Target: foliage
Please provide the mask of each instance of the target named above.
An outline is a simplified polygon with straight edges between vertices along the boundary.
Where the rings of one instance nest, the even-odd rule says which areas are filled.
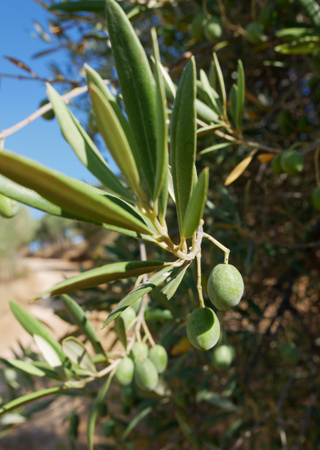
[[[94,129],[85,131],[51,86],[47,91],[65,138],[80,159],[105,187],[93,188],[6,151],[0,153],[0,172],[12,180],[1,184],[0,193],[54,215],[78,220],[121,233],[112,246],[107,247],[109,263],[52,288],[47,294],[62,294],[82,286],[89,290],[61,297],[65,308],[59,315],[78,326],[82,337],[63,340],[62,346],[20,310],[16,317],[22,323],[29,323],[29,333],[35,336],[41,355],[28,354],[30,361],[3,362],[29,374],[26,383],[34,383],[34,376],[50,377],[54,386],[17,399],[15,393],[1,409],[2,415],[35,399],[55,393],[91,397],[94,379],[97,385],[88,423],[88,448],[93,448],[93,432],[102,406],[108,403],[107,418],[100,417],[105,435],[111,439],[105,448],[240,448],[243,444],[250,448],[318,448],[320,431],[309,425],[318,415],[315,399],[318,382],[315,365],[319,357],[318,341],[319,217],[309,195],[319,181],[319,77],[318,50],[319,36],[318,5],[313,1],[250,2],[221,1],[135,4],[107,0],[107,22],[104,17],[104,2],[48,2],[53,15],[50,38],[56,44],[46,54],[67,46],[73,66],[72,73],[63,73],[59,66],[52,66],[56,81],[72,87],[81,83],[77,68],[85,62],[95,66],[97,71],[86,65],[85,71],[95,124],[122,174],[122,178],[114,178],[99,151]],[[217,348],[231,348],[227,367],[218,367],[212,353],[191,349],[185,327],[196,311],[213,311],[205,289],[212,267],[227,261],[231,248],[232,263],[245,275],[245,296],[233,311],[209,313],[222,330]],[[157,376],[147,352],[138,351],[138,381],[119,390],[111,382],[114,372],[136,343],[141,349],[145,343],[162,345],[168,350],[169,364],[165,372]],[[110,334],[95,333],[88,318],[93,310],[100,310],[105,325],[113,324],[122,346],[120,352],[110,344]],[[189,25],[198,15],[197,25],[205,26],[209,19],[216,18],[223,36],[212,42],[212,36]],[[68,37],[69,24],[83,28],[78,43]],[[198,329],[205,321],[197,322],[188,334],[199,347]],[[157,264],[162,264],[161,270],[147,278],[147,268]],[[209,345],[199,346],[208,349],[217,336],[209,323]],[[286,156],[293,154],[299,168],[292,170]],[[121,8],[139,33],[142,48]],[[28,407],[16,410],[20,417],[29,417]],[[140,258],[136,238],[140,238],[141,264],[128,262]],[[107,280],[108,288],[105,292],[94,285]],[[129,321],[120,313],[135,310]],[[112,80],[107,89],[100,76]],[[120,401],[124,412],[119,415],[116,405]],[[144,246],[147,246],[149,265],[145,262]],[[151,70],[143,48],[153,61]],[[146,379],[146,366],[152,374],[152,380]],[[156,36],[160,41],[161,65]],[[280,155],[277,168],[273,161]],[[150,34],[149,25],[157,27]],[[228,243],[228,249],[217,240]]]

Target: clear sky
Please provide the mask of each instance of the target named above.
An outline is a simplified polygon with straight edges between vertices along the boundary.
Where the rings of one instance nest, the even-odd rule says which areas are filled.
[[[39,77],[44,78],[50,76],[48,65],[51,60],[63,62],[66,57],[62,51],[37,59],[33,59],[32,55],[49,47],[46,43],[31,36],[34,21],[39,22],[43,27],[47,26],[48,13],[40,6],[31,0],[12,0],[8,1],[0,0],[0,73],[27,76],[28,74],[3,58],[9,56],[21,60],[30,67]],[[38,117],[37,120],[6,139],[4,148],[26,156],[74,178],[93,183],[95,179],[78,160],[69,146],[63,139],[56,119],[50,122]],[[46,96],[46,89],[45,84],[38,81],[27,81],[15,79],[0,78],[0,130],[8,128],[25,118],[38,109],[39,104]]]

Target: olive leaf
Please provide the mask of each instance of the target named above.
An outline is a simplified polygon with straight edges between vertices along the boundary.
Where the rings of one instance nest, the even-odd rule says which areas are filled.
[[[119,4],[112,0],[106,0],[106,13],[108,32],[111,43],[120,86],[127,116],[139,150],[139,162],[147,184],[150,195],[152,196],[154,192],[156,169],[156,153],[155,153],[157,137],[156,126],[157,117],[156,112],[156,85],[144,50],[129,20]]]
[[[77,365],[81,368],[91,373],[96,373],[96,369],[91,359],[84,346],[79,340],[72,336],[70,336],[62,341],[62,348],[65,355],[69,358],[71,362]]]
[[[82,217],[90,221],[104,223],[131,230],[140,233],[152,235],[152,232],[146,224],[106,197],[107,196],[97,194],[90,186],[45,167],[27,158],[22,157],[6,151],[0,151],[0,173],[20,184],[39,193],[42,196],[71,214]]]
[[[244,106],[245,98],[245,76],[243,66],[241,60],[238,60],[238,64],[237,71],[238,75],[237,82],[237,92],[236,113],[236,120],[235,118],[237,128],[240,130],[242,129],[243,110]]]
[[[229,185],[235,181],[244,172],[251,162],[257,150],[258,149],[255,149],[232,170],[225,181],[225,186]]]
[[[171,166],[176,205],[179,228],[181,231],[187,205],[193,189],[193,178],[195,163],[196,141],[196,122],[195,99],[196,92],[195,79],[195,63],[193,57],[187,65],[181,78],[174,103],[171,119],[170,130],[170,150]]]
[[[87,167],[89,171],[107,187],[119,195],[131,201],[135,199],[121,183],[118,177],[113,173],[95,145],[78,120],[74,116],[66,105],[63,100],[53,87],[48,84],[47,87],[47,93],[60,126],[62,135],[72,148],[77,156],[85,167]]]
[[[40,298],[49,294],[53,296],[64,294],[77,290],[89,288],[120,279],[134,277],[157,270],[170,265],[170,263],[166,263],[155,261],[130,261],[126,262],[112,263],[103,266],[88,270],[75,276],[69,278],[58,283],[51,288],[37,295],[34,300],[40,299]]]

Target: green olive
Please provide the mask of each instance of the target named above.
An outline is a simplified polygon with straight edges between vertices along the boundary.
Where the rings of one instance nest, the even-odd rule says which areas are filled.
[[[158,383],[158,373],[152,361],[146,358],[145,360],[135,363],[134,380],[135,382],[140,389],[146,391],[151,391],[155,389]]]
[[[129,385],[132,381],[134,373],[134,364],[132,360],[128,357],[124,357],[119,364],[115,373],[115,378],[118,383],[123,386],[125,386]]]
[[[53,110],[54,109],[52,109],[42,114],[42,117],[46,120],[51,120],[55,118],[55,114]],[[41,102],[39,106],[40,107],[45,106],[46,104],[50,103],[49,100],[46,99],[42,101]]]
[[[130,352],[130,357],[136,364],[136,362],[145,360],[148,356],[148,353],[149,349],[146,343],[139,342],[135,342]]]
[[[136,394],[133,385],[126,385],[128,386],[124,386],[121,392],[121,398],[123,405],[128,406],[126,407],[131,407],[134,405],[136,398]]]
[[[168,357],[166,349],[162,346],[160,345],[155,345],[155,346],[150,349],[149,348],[149,353],[148,358],[152,361],[156,368],[158,373],[160,374],[164,372],[167,366],[168,361]]]
[[[274,173],[278,175],[279,175],[285,172],[284,171],[281,165],[281,155],[277,155],[272,159],[271,166],[271,167]]]
[[[204,29],[205,23],[207,19],[206,15],[203,13],[199,13],[201,14],[196,15],[192,23],[191,28],[193,38],[198,42],[201,42],[205,40]]]
[[[216,40],[220,39],[223,33],[223,29],[222,22],[219,18],[215,17],[212,17],[205,22],[204,30],[204,34],[206,39],[211,42],[215,42]]]
[[[258,23],[256,22],[252,22],[247,25],[246,30],[245,29],[248,42],[254,45],[256,45],[260,44],[265,41],[265,37],[264,35],[262,26]]]
[[[17,213],[19,209],[19,205],[16,201],[9,198],[1,194],[0,195],[0,216],[6,218],[10,218],[14,217]]]
[[[290,174],[290,175],[299,173],[303,170],[304,160],[303,155],[299,152],[295,150],[291,149],[287,149],[289,150],[284,151],[281,156],[281,165],[285,173]]]
[[[216,315],[212,309],[206,307],[204,308],[198,308],[193,311],[188,318],[187,323],[187,335],[190,342],[193,346],[199,350],[206,351],[213,347],[218,341],[220,333],[220,324],[218,319]]]
[[[208,295],[212,303],[217,309],[225,311],[231,309],[239,303],[244,291],[244,285],[242,277],[240,273],[233,265],[227,264],[220,264],[215,266],[209,277],[207,287]]]
[[[230,366],[231,365],[235,355],[235,352],[233,347],[229,345],[220,345],[220,346],[214,349],[212,356],[212,362],[214,367],[220,369],[226,368]]]
[[[314,207],[317,211],[320,211],[320,186],[318,186],[313,189],[311,197],[312,203]]]

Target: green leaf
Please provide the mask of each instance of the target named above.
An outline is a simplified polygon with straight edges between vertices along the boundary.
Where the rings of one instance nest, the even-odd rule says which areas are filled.
[[[120,6],[113,0],[106,0],[106,11],[107,25],[120,86],[127,115],[131,127],[139,150],[139,164],[143,173],[151,196],[153,195],[155,182],[156,170],[156,104],[156,88],[155,83],[145,52],[128,19]]]
[[[238,93],[238,89],[237,85],[233,84],[230,91],[229,97],[231,114],[235,124],[236,128],[238,128],[237,123],[237,113]]]
[[[276,46],[274,49],[277,52],[284,54],[311,54],[319,50],[320,36],[305,36],[307,37],[302,37],[294,41]]]
[[[177,290],[182,281],[186,271],[188,267],[188,265],[180,267],[178,269],[171,274],[171,278],[160,290],[160,291],[166,298],[166,300],[170,300]]]
[[[39,193],[43,197],[70,213],[88,220],[104,223],[120,227],[141,233],[152,234],[147,225],[146,225],[113,202],[104,195],[99,195],[87,185],[57,172],[44,167],[28,159],[6,151],[1,151],[0,156],[0,173],[20,184]]]
[[[104,323],[103,328],[113,321],[117,317],[126,309],[145,295],[152,291],[154,288],[162,283],[169,277],[171,273],[175,268],[171,266],[163,269],[152,276],[150,278],[147,283],[141,285],[136,288],[124,297],[116,306],[109,315]]]
[[[96,353],[100,353],[104,354],[104,351],[102,347],[98,337],[90,321],[86,317],[85,313],[75,300],[73,300],[70,296],[66,295],[62,295],[61,300],[68,312],[73,322],[77,325],[79,329],[88,339],[91,343]]]
[[[88,422],[87,432],[88,446],[89,450],[93,450],[94,448],[93,438],[95,427],[96,420],[98,415],[100,405],[102,404],[105,399],[105,397],[109,388],[112,378],[112,373],[111,373],[106,380],[104,384],[97,395],[90,411]]]
[[[236,124],[238,129],[241,130],[242,128],[243,111],[245,99],[245,76],[242,61],[238,59],[238,66],[237,70],[238,74],[237,85],[238,90],[237,91],[236,115]]]
[[[121,435],[121,440],[125,440],[129,435],[133,429],[137,426],[139,422],[145,418],[146,416],[152,412],[153,408],[152,406],[148,406],[137,414],[131,421],[125,430],[122,436]]]
[[[178,422],[183,433],[187,439],[194,449],[198,450],[202,450],[200,444],[194,435],[191,429],[187,423],[181,415],[177,412],[176,411],[175,415]]]
[[[39,349],[44,359],[49,365],[52,368],[62,377],[65,378],[65,373],[62,361],[67,361],[65,354],[61,359],[58,354],[49,342],[41,336],[35,334],[33,337],[35,342]]]
[[[213,392],[204,389],[200,391],[199,391],[196,396],[196,402],[198,403],[203,402],[207,402],[210,404],[225,410],[237,412],[238,411],[238,407],[231,402],[231,401],[224,397]]]
[[[319,3],[315,0],[298,0],[298,2],[303,10],[307,16],[311,21],[313,25],[319,28],[320,28],[320,7]]]
[[[223,114],[223,109],[221,101],[219,96],[216,92],[211,86],[207,77],[206,73],[201,69],[200,72],[200,79],[202,90],[203,96],[206,101],[213,110],[218,116],[222,116]],[[198,87],[197,90],[199,90]]]
[[[69,386],[58,386],[50,388],[34,392],[31,393],[13,400],[0,407],[0,415],[8,412],[9,411],[25,405],[35,400],[54,394],[70,390],[72,388]]]
[[[313,35],[314,33],[314,29],[312,28],[296,27],[298,28],[286,28],[279,30],[275,32],[275,36],[280,39],[287,41],[295,40],[301,37],[308,35]]]
[[[171,177],[171,175],[168,165],[165,171],[165,175],[163,181],[163,183],[158,200],[158,214],[161,225],[165,227],[165,219],[167,208],[169,189],[169,177]]]
[[[112,94],[109,89],[105,84],[102,78],[96,71],[86,64],[85,65],[86,75],[87,81],[87,85],[93,84],[97,87],[100,92],[106,99],[113,109],[117,117],[126,136],[128,142],[136,163],[136,165],[140,174],[139,156],[139,152],[133,135],[129,124],[126,118],[123,113],[121,108],[116,98]]]
[[[156,31],[152,27],[151,34],[153,53],[155,62],[154,66],[156,87],[156,134],[157,140],[156,153],[157,157],[156,164],[156,173],[153,200],[155,200],[159,197],[162,187],[165,186],[164,181],[166,177],[166,172],[168,169],[168,150],[167,143],[168,139],[167,118],[167,107],[164,83],[161,71],[159,66],[160,58],[159,50]]]
[[[80,274],[58,283],[51,288],[37,295],[34,300],[36,300],[48,294],[52,296],[68,293],[76,290],[85,289],[120,279],[135,277],[143,274],[152,272],[159,269],[170,265],[170,263],[166,263],[155,261],[129,261],[127,262],[121,262],[104,265],[104,266],[88,270]]]
[[[135,200],[128,191],[121,183],[116,175],[111,170],[95,145],[78,120],[76,119],[63,100],[53,87],[48,84],[47,87],[47,93],[60,126],[62,135],[72,148],[79,159],[97,179],[108,188],[119,195],[131,201]]]
[[[142,197],[144,195],[141,191],[139,174],[134,157],[127,139],[122,127],[114,110],[106,98],[94,84],[89,85],[89,90],[92,106],[100,133],[104,140],[109,151],[123,175],[132,189],[138,196]]]
[[[71,336],[63,340],[62,345],[63,352],[65,353],[72,362],[72,363],[76,364],[83,369],[91,373],[96,373],[96,368],[92,361],[83,344],[76,338]]]
[[[31,363],[26,362],[21,360],[8,360],[9,363],[13,366],[31,375],[36,376],[42,377],[46,376],[46,372],[35,366]]]
[[[211,125],[200,128],[197,131],[197,136],[198,138],[205,137],[205,136],[213,134],[214,130],[224,127],[223,126],[222,124],[213,124],[215,125]]]
[[[181,78],[174,103],[171,119],[170,134],[171,164],[172,174],[176,203],[178,222],[180,231],[181,231],[187,205],[193,189],[193,174],[195,161],[196,143],[196,122],[195,99],[196,92],[195,81],[196,72],[194,59],[192,58],[187,65]]]
[[[64,361],[66,358],[62,350],[61,346],[52,336],[42,324],[42,323],[28,313],[23,307],[16,303],[10,300],[9,304],[13,314],[27,332],[32,336],[36,335],[40,336],[50,344],[56,352],[61,360]]]
[[[216,54],[215,52],[213,55],[215,67],[219,84],[221,93],[223,108],[225,118],[227,114],[227,99],[225,86],[223,74]]]
[[[196,231],[199,225],[202,218],[207,196],[209,176],[209,169],[205,168],[201,173],[199,177],[198,181],[195,187],[189,200],[185,215],[181,232],[181,237],[187,239],[191,238]]]
[[[202,155],[225,148],[230,146],[234,144],[231,142],[224,142],[222,143],[215,144],[212,146],[208,147],[200,152],[200,155]]]
[[[146,321],[151,320],[172,320],[174,319],[174,315],[173,314],[170,310],[166,309],[160,309],[155,308],[151,309],[147,309],[144,316]]]
[[[125,350],[127,347],[127,336],[125,322],[121,314],[115,319],[115,330],[118,338],[122,344]]]
[[[105,6],[105,1],[93,0],[85,1],[70,1],[58,3],[54,4],[49,7],[49,10],[60,11],[69,13],[84,12],[88,12],[103,13]]]

